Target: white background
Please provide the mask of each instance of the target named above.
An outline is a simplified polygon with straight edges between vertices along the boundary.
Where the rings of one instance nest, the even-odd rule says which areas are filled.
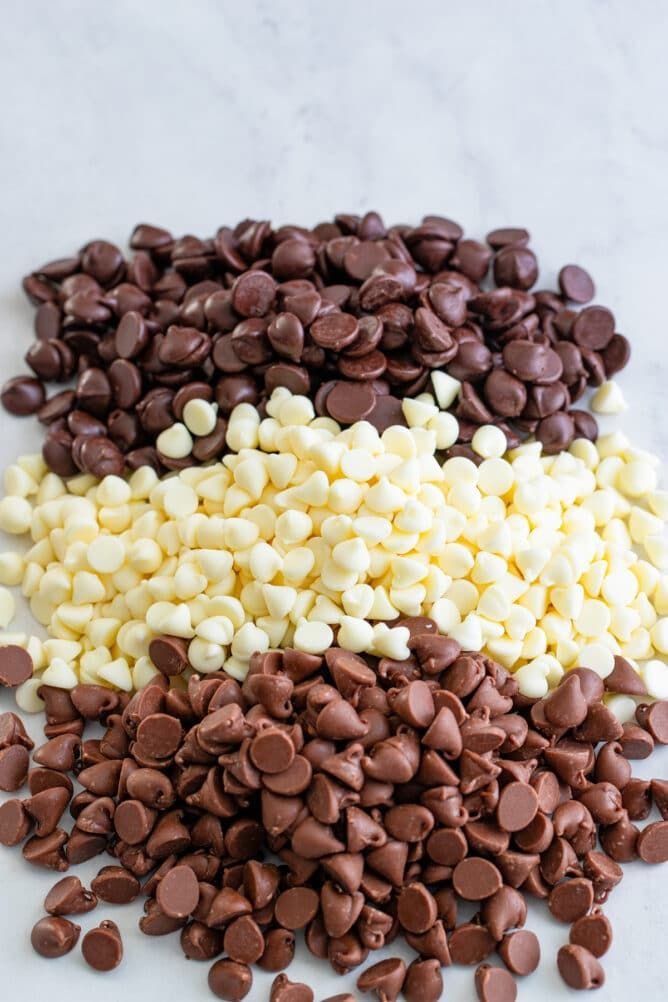
[[[591,268],[601,301],[611,306],[635,350],[631,366],[620,379],[632,410],[620,420],[634,441],[666,456],[666,274],[668,267],[667,8],[655,0],[520,0],[414,1],[340,0],[331,3],[182,0],[100,3],[69,0],[7,0],[0,39],[0,348],[3,378],[18,372],[30,338],[32,311],[19,294],[20,276],[44,260],[68,254],[90,238],[101,236],[123,243],[139,219],[204,236],[245,216],[311,224],[340,211],[380,210],[388,221],[416,222],[423,212],[440,212],[461,222],[471,237],[503,224],[529,226],[542,264],[540,285],[551,284],[560,265],[572,259]],[[136,929],[138,908],[99,907],[83,924],[113,916],[123,929],[127,957],[118,972],[95,976],[86,969],[79,952],[50,963],[31,954],[27,935],[53,878],[24,865],[17,852],[0,851],[0,959],[4,989],[29,998],[115,1000],[122,994],[157,1002],[206,993],[206,966],[184,961],[175,939],[147,940]],[[632,996],[651,1002],[664,998],[668,896],[667,871],[635,864],[607,907],[617,936],[605,962],[608,981],[596,998],[613,1002]],[[535,908],[528,923],[544,937],[544,959],[538,973],[520,984],[520,1001],[571,998],[555,971],[554,952],[568,934]],[[36,425],[1,415],[0,454],[3,463],[39,444]],[[318,999],[353,986],[305,953],[290,973],[311,983]],[[444,978],[449,1002],[473,999],[472,970],[448,969]],[[267,998],[270,978],[256,977],[250,1000]],[[666,776],[665,755],[651,769]],[[13,705],[4,692],[0,709]]]

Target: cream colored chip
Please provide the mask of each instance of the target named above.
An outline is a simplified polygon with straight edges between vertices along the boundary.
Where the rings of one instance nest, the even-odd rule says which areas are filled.
[[[461,387],[461,382],[450,376],[445,371],[434,369],[431,373],[431,380],[437,402],[440,408],[445,411],[457,400]]]
[[[126,549],[122,540],[112,535],[100,535],[90,543],[86,551],[87,560],[92,569],[100,573],[108,574],[118,570],[123,564],[125,557]]]
[[[194,435],[199,437],[208,435],[214,430],[217,418],[216,409],[214,405],[205,400],[196,398],[188,401],[183,408],[183,421],[188,430]]]
[[[502,458],[507,449],[507,440],[505,435],[501,429],[495,425],[483,425],[476,430],[471,441],[471,446],[474,451],[484,459],[489,459],[494,458],[498,459]]]
[[[13,595],[5,587],[0,587],[0,629],[6,629],[9,624],[13,621],[15,614],[15,601]]]
[[[182,423],[178,422],[160,433],[156,440],[156,446],[160,453],[170,459],[182,459],[188,456],[192,452],[193,444],[193,439],[187,427]]]
[[[606,380],[596,390],[591,399],[591,409],[597,413],[605,415],[616,415],[622,413],[628,408],[619,385],[613,380]]]
[[[296,649],[313,654],[321,654],[333,645],[333,633],[331,627],[324,622],[310,621],[300,619],[295,629],[293,642]]]
[[[21,535],[27,532],[31,525],[33,514],[32,505],[24,497],[9,495],[0,500],[0,530],[15,535]]]

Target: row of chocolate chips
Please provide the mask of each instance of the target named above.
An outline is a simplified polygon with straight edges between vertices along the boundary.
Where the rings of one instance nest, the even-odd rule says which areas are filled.
[[[656,741],[668,744],[668,701],[638,707],[638,724],[621,725],[602,701],[603,682],[591,669],[574,669],[550,696],[534,702],[521,696],[511,675],[483,655],[463,654],[453,640],[436,635],[431,620],[410,620],[412,657],[406,662],[366,659],[333,647],[323,658],[292,650],[255,655],[243,686],[222,673],[189,679],[187,691],[170,689],[165,677],[130,698],[99,687],[80,685],[70,692],[43,686],[49,741],[32,755],[37,767],[28,772],[29,740],[17,716],[0,717],[0,754],[19,748],[25,768],[10,771],[14,789],[28,777],[31,798],[9,800],[0,807],[0,842],[22,846],[27,861],[59,871],[108,849],[119,863],[101,870],[92,889],[109,902],[133,899],[142,877],[147,898],[140,926],[150,936],[179,930],[185,955],[215,961],[208,981],[220,998],[239,999],[252,987],[252,963],[277,972],[288,966],[294,952],[295,932],[304,928],[309,950],[344,974],[401,933],[420,957],[401,975],[405,997],[425,1002],[441,997],[443,965],[483,963],[496,949],[512,974],[527,975],[538,964],[539,944],[524,926],[527,894],[546,899],[555,918],[572,924],[571,943],[560,952],[559,968],[570,985],[586,988],[603,982],[598,957],[610,943],[609,926],[598,908],[623,875],[618,862],[637,858],[656,863],[668,859],[668,782],[633,780],[628,759],[649,755]],[[475,902],[479,909],[473,921],[457,922],[458,901]],[[82,740],[86,720],[101,720],[106,728],[102,738]],[[633,821],[647,818],[654,802],[663,817],[639,831]],[[59,824],[67,804],[76,823],[70,835]],[[478,974],[482,994],[501,975]],[[374,970],[361,976],[361,986],[376,987]],[[267,850],[279,856],[279,866],[261,860]],[[85,790],[73,797],[72,770]]]
[[[616,333],[613,314],[601,305],[572,310],[594,297],[593,282],[581,268],[567,264],[559,274],[560,292],[531,291],[539,270],[524,228],[492,230],[485,244],[464,237],[460,225],[439,216],[425,216],[420,226],[387,226],[375,211],[361,216],[342,215],[309,229],[244,220],[234,228],[221,227],[213,239],[175,238],[161,227],[137,225],[129,241],[135,254],[127,261],[118,246],[94,239],[75,256],[46,263],[23,281],[25,291],[38,308],[35,317],[36,340],[25,357],[35,376],[14,377],[2,389],[2,403],[15,414],[36,414],[47,427],[44,455],[51,469],[64,476],[81,469],[99,476],[148,463],[163,469],[175,464],[155,449],[157,435],[181,417],[184,404],[195,396],[216,401],[220,418],[213,432],[197,442],[188,463],[206,461],[224,451],[225,419],[238,402],[261,406],[277,385],[314,397],[318,411],[346,424],[364,418],[382,428],[403,421],[399,399],[428,389],[430,370],[443,369],[462,384],[455,411],[460,422],[460,442],[468,442],[479,424],[500,422],[511,439],[534,432],[549,452],[565,448],[575,436],[596,437],[596,422],[588,412],[572,409],[588,385],[598,384],[624,367],[631,352],[626,338]],[[76,385],[47,398],[43,382],[65,382],[76,376]],[[490,264],[497,289],[486,288]]]

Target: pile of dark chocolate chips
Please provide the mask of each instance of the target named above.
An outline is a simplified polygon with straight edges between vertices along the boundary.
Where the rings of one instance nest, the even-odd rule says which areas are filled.
[[[597,425],[590,413],[573,407],[588,385],[597,385],[626,366],[631,351],[610,310],[597,304],[574,310],[594,297],[593,281],[581,267],[566,264],[559,273],[559,292],[534,289],[539,267],[525,228],[490,231],[484,243],[465,238],[459,224],[439,216],[426,215],[419,226],[386,225],[376,211],[362,216],[342,214],[311,229],[287,225],[274,230],[268,221],[243,220],[234,229],[223,225],[212,239],[173,235],[160,227],[140,223],[130,235],[131,258],[110,242],[94,239],[73,256],[46,263],[24,279],[23,288],[35,306],[35,340],[25,357],[32,374],[11,378],[2,389],[2,404],[15,415],[35,414],[47,429],[43,452],[50,469],[64,477],[83,470],[99,477],[148,464],[163,472],[219,457],[225,450],[226,419],[237,403],[248,402],[261,408],[278,385],[313,398],[317,411],[346,425],[365,418],[380,429],[403,421],[400,399],[430,389],[430,370],[441,369],[463,383],[454,411],[460,423],[460,441],[454,454],[466,453],[476,426],[494,422],[504,429],[511,445],[534,433],[548,454],[567,448],[575,437],[596,438]],[[217,401],[219,420],[213,432],[195,441],[192,455],[176,461],[158,453],[155,443],[160,432],[181,418],[185,404],[194,397]],[[73,386],[47,397],[45,382],[67,384]]]
[[[322,657],[290,649],[254,655],[243,685],[221,672],[188,678],[187,688],[172,688],[164,675],[130,698],[93,685],[78,685],[71,692],[44,686],[47,743],[34,750],[18,716],[0,715],[0,788],[12,791],[29,782],[30,797],[9,799],[0,808],[0,843],[22,846],[26,861],[60,872],[106,851],[114,857],[86,890],[74,876],[63,877],[45,898],[46,916],[33,928],[32,945],[44,956],[62,956],[76,945],[80,929],[67,917],[144,896],[140,929],[150,937],[177,932],[186,957],[210,962],[209,987],[221,1000],[241,1000],[252,990],[252,964],[278,975],[271,990],[271,1002],[313,1002],[313,990],[283,975],[294,955],[296,934],[302,930],[308,949],[342,975],[364,964],[370,954],[402,936],[417,956],[410,965],[391,957],[361,972],[356,987],[385,1001],[436,1002],[443,992],[443,969],[452,963],[476,966],[475,985],[480,1002],[513,1002],[517,977],[532,974],[541,958],[537,937],[525,928],[527,896],[545,899],[554,918],[570,927],[569,942],[559,950],[558,968],[567,985],[580,989],[599,987],[605,978],[600,960],[611,944],[611,927],[601,908],[622,877],[621,863],[638,858],[652,864],[668,860],[668,781],[632,778],[630,760],[648,757],[657,742],[668,744],[668,701],[638,705],[636,722],[621,725],[602,700],[605,690],[638,694],[637,672],[621,657],[605,683],[589,668],[572,669],[550,696],[533,701],[521,696],[513,676],[482,654],[463,653],[454,640],[438,635],[432,620],[409,618],[411,658],[402,663],[331,649]],[[123,959],[120,932],[107,919],[82,938],[83,957],[97,970],[110,970]],[[105,729],[101,739],[83,738],[87,721],[100,721]],[[69,834],[60,822],[68,806],[75,823]],[[638,828],[655,807],[662,818]],[[471,919],[457,914],[461,906],[477,910]],[[71,773],[83,789],[74,794]]]

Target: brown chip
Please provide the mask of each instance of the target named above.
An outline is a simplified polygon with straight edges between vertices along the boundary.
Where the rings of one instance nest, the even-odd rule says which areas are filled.
[[[215,996],[227,1002],[240,1002],[251,990],[253,979],[251,970],[247,965],[231,960],[224,959],[216,961],[209,971],[208,980],[209,987]]]
[[[515,1002],[517,995],[517,986],[512,976],[507,970],[487,964],[483,964],[475,971],[475,987],[479,1002]]]
[[[472,923],[464,923],[455,929],[449,940],[449,946],[453,964],[472,965],[482,962],[494,951],[496,943],[486,928]]]
[[[662,820],[648,825],[639,835],[637,841],[637,851],[640,858],[645,862],[654,864],[668,861],[668,821]]]
[[[668,700],[662,700],[654,703],[641,711],[639,707],[639,713],[642,712],[642,718],[641,723],[658,743],[664,744],[668,744]]]
[[[468,857],[457,864],[453,872],[452,881],[456,891],[462,898],[472,901],[481,901],[495,893],[501,886],[503,881],[500,872],[494,864],[487,860],[476,857]]]
[[[45,911],[54,916],[58,916],[87,913],[97,906],[97,898],[95,894],[83,887],[78,877],[74,876],[68,876],[57,882],[47,894],[44,903]]]
[[[166,759],[173,755],[181,743],[182,733],[181,723],[176,718],[165,713],[153,713],[143,718],[139,724],[136,736],[143,753],[156,760]]]
[[[108,972],[119,966],[123,957],[123,947],[120,932],[115,923],[106,919],[95,928],[86,933],[82,941],[82,953],[88,965],[98,972]]]
[[[397,914],[402,927],[413,933],[423,933],[432,927],[438,916],[437,904],[434,898],[427,888],[422,883],[416,882],[406,886],[401,890],[397,905]]]
[[[285,974],[279,974],[274,980],[271,986],[269,998],[269,1002],[313,1002],[314,998],[313,990],[305,984],[297,982],[291,982]]]
[[[295,750],[294,745],[287,733],[277,728],[266,728],[252,740],[250,746],[250,756],[253,763],[261,772],[272,774],[281,773],[288,769],[295,757]]]
[[[34,950],[43,957],[54,958],[63,956],[71,951],[78,941],[81,927],[64,918],[50,916],[40,919],[34,926],[31,933],[31,944]]]
[[[16,645],[6,645],[0,647],[0,686],[15,687],[22,683],[31,677],[33,672],[33,663],[30,654],[22,648]]]
[[[119,904],[129,903],[137,897],[140,891],[140,883],[136,876],[124,867],[111,865],[102,868],[91,883],[91,887],[97,897],[108,903]]]
[[[8,747],[0,749],[0,790],[11,792],[18,790],[26,782],[30,763],[29,751],[22,745],[15,744]]]
[[[403,994],[407,1002],[437,1002],[442,997],[443,987],[443,978],[441,973],[440,964],[437,959],[426,959],[424,960],[415,960],[409,965],[403,987]]]
[[[304,887],[295,887],[283,892],[277,899],[275,905],[275,916],[280,925],[289,930],[295,930],[303,928],[314,918],[318,911],[319,905],[319,899],[317,894],[314,890]]]
[[[577,990],[600,988],[604,984],[605,976],[602,967],[596,958],[586,949],[582,945],[570,944],[561,947],[557,956],[557,962],[560,975],[568,986]]]
[[[156,899],[162,911],[168,916],[174,918],[185,918],[195,912],[199,899],[199,886],[197,878],[192,868],[186,865],[179,865],[170,869],[158,884],[156,891]]]
[[[550,910],[554,917],[562,922],[570,923],[587,914],[590,910],[594,901],[594,888],[591,880],[584,878],[575,878],[559,884],[552,889],[548,902]]]
[[[592,300],[595,294],[595,288],[592,279],[584,269],[577,265],[570,264],[562,267],[558,276],[559,285],[562,295],[573,302],[583,304]]]
[[[295,937],[293,932],[282,928],[276,928],[268,931],[265,937],[265,947],[264,952],[257,964],[264,970],[273,972],[279,971],[289,966],[294,956],[295,948]]]
[[[571,943],[586,948],[595,958],[600,958],[607,952],[611,945],[613,936],[611,924],[599,908],[594,908],[591,914],[579,918],[571,928],[569,936]]]
[[[187,653],[188,643],[181,638],[165,635],[160,635],[153,638],[149,645],[149,655],[156,668],[168,677],[181,674],[189,665]]]
[[[363,420],[369,416],[373,410],[377,399],[373,387],[368,383],[356,383],[337,381],[326,397],[326,407],[330,416],[341,423],[350,424]]]
[[[192,921],[182,928],[180,939],[181,946],[186,957],[195,960],[211,960],[222,951],[222,936],[218,930],[208,928],[205,924],[199,921]]]
[[[531,823],[538,810],[538,796],[533,787],[527,783],[519,782],[511,782],[502,789],[496,813],[497,822],[504,831],[511,832],[519,831]]]
[[[225,953],[233,960],[246,964],[256,963],[262,957],[265,950],[265,941],[262,933],[258,925],[250,915],[240,917],[229,924],[225,931],[223,945]]]
[[[535,934],[529,930],[519,930],[506,934],[497,948],[499,954],[504,963],[512,973],[523,976],[527,976],[535,971],[540,961],[540,944]]]
[[[393,957],[378,962],[367,968],[357,979],[357,987],[362,993],[374,992],[379,1000],[396,1000],[400,993],[406,977],[406,963],[400,958]]]
[[[0,805],[0,844],[7,846],[19,845],[29,834],[32,822],[21,800],[15,798],[6,801]]]

